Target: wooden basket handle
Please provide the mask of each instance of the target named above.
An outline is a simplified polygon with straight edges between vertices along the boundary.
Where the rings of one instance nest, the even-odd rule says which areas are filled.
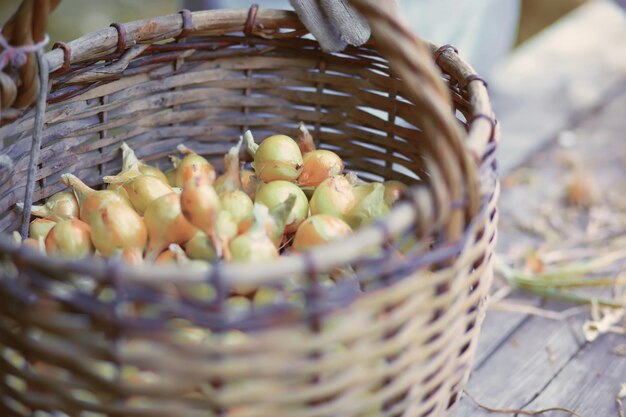
[[[45,29],[48,16],[58,5],[61,0],[23,0],[19,8],[6,23],[2,29],[2,35],[9,46],[16,49],[41,44],[46,36]],[[27,52],[25,61],[13,74],[6,71],[0,71],[0,109],[4,110],[10,107],[21,108],[29,106],[35,102],[39,89],[38,67],[35,54]],[[0,53],[7,52],[4,48],[0,46]]]
[[[377,47],[388,60],[392,69],[406,87],[401,93],[416,105],[421,128],[429,139],[425,144],[431,184],[430,190],[413,193],[413,198],[422,200],[415,203],[419,206],[430,206],[433,225],[436,229],[445,225],[448,238],[454,239],[462,234],[466,225],[480,209],[480,190],[478,182],[476,164],[464,141],[464,134],[451,109],[452,103],[449,91],[427,45],[415,35],[411,31],[395,0],[350,0],[353,5],[365,16],[370,25]]]

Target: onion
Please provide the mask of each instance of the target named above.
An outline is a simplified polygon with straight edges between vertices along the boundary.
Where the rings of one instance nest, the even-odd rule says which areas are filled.
[[[63,174],[61,177],[61,182],[72,188],[79,205],[79,218],[89,224],[91,218],[97,211],[103,203],[115,201],[124,203],[132,207],[130,202],[119,193],[112,190],[102,190],[98,191],[91,188],[86,185],[77,177],[71,174]]]
[[[224,210],[220,210],[217,216],[215,228],[214,245],[215,251],[219,258],[222,254],[225,260],[230,260],[229,242],[238,234],[238,226],[230,212]]]
[[[91,241],[91,229],[88,224],[78,219],[60,220],[50,231],[45,240],[46,250],[48,254],[65,258],[76,259],[84,258],[90,256],[95,251]]]
[[[171,187],[176,187],[176,168],[172,168],[164,172],[167,182]]]
[[[230,244],[231,261],[236,262],[255,262],[276,259],[279,255],[278,251],[274,244],[265,231],[265,226],[269,213],[268,208],[260,204],[255,204],[253,212],[255,220],[251,228],[243,234],[232,240]]]
[[[41,237],[45,239],[50,230],[56,225],[56,222],[48,219],[35,219],[30,223],[29,228],[29,237],[37,240]]]
[[[186,155],[183,159],[178,162],[172,161],[176,164],[175,187],[184,188],[185,174],[186,168],[194,165],[206,167],[205,170],[208,174],[212,184],[215,179],[216,175],[214,167],[203,157],[194,152],[194,151],[183,145],[178,145],[177,149],[182,153]]]
[[[214,186],[217,193],[221,195],[223,193],[242,189],[242,183],[240,175],[240,165],[239,154],[243,138],[242,136],[238,143],[230,149],[224,157],[224,173],[215,180]]]
[[[275,135],[267,137],[259,146],[255,144],[250,131],[247,131],[244,135],[249,152],[254,158],[253,166],[257,176],[264,182],[268,182],[280,180],[289,181],[293,181],[297,179],[302,170],[303,161],[301,152],[296,142],[288,136],[284,135]]]
[[[121,259],[128,264],[134,266],[139,266],[144,264],[143,253],[139,251],[134,248],[123,249],[121,256]]]
[[[407,185],[399,181],[395,180],[388,180],[383,183],[385,188],[384,195],[384,200],[387,205],[391,207],[393,204],[399,200],[403,192],[404,192],[408,189]]]
[[[137,171],[137,175],[129,179],[123,174],[119,176],[107,176],[103,178],[104,182],[112,184],[117,183],[121,183],[123,188],[126,192],[129,199],[135,209],[139,214],[143,214],[148,205],[154,200],[173,191],[171,187],[165,182],[159,178],[152,176],[142,174]]]
[[[351,171],[347,173],[346,172],[345,177],[352,186],[354,187],[362,185],[367,185],[368,183],[358,177],[357,173]]]
[[[231,214],[233,219],[238,226],[247,220],[252,218],[253,202],[247,194],[240,190],[236,190],[220,194],[220,204],[222,209],[225,210]]]
[[[79,216],[79,205],[76,198],[72,192],[64,191],[53,195],[48,199],[44,205],[33,205],[31,209],[31,213],[33,216],[51,220],[55,222],[62,220],[75,218]],[[23,203],[18,203],[18,208],[23,209]]]
[[[350,226],[342,220],[330,215],[320,214],[309,217],[302,223],[296,232],[292,246],[295,251],[304,251],[316,246],[325,244],[331,241],[339,239],[352,233]]]
[[[277,248],[279,248],[283,240],[286,224],[292,210],[296,201],[296,194],[290,195],[288,199],[269,210],[269,216],[266,220],[265,227],[266,232]],[[253,224],[253,218],[249,218],[239,223],[239,233],[245,233]]]
[[[148,206],[144,214],[144,219],[148,233],[148,245],[146,253],[146,257],[149,261],[154,259],[171,243],[182,244],[186,242],[192,238],[197,230],[185,217],[182,213],[180,195],[174,193],[170,193],[155,200]]]
[[[207,234],[201,231],[197,231],[192,238],[183,245],[185,252],[190,259],[195,259],[211,261],[216,260],[217,256],[214,248]]]
[[[312,215],[323,214],[332,215],[345,221],[348,213],[355,204],[355,199],[353,187],[345,177],[338,175],[324,180],[316,189],[311,198],[310,205]]]
[[[301,122],[298,127],[297,143],[301,151],[302,155],[306,155],[308,153],[316,150],[316,146],[312,136],[308,130],[303,122]]]
[[[351,227],[355,229],[367,224],[374,220],[383,216],[389,212],[389,207],[385,204],[384,197],[385,187],[380,183],[370,183],[370,184],[359,186],[354,188],[355,204],[348,214],[347,218],[347,222]]]
[[[155,261],[155,264],[176,263],[181,265],[190,261],[186,254],[181,247],[177,244],[170,244],[167,249],[160,254]]]
[[[317,186],[326,179],[333,176],[339,175],[343,172],[344,166],[343,162],[339,156],[332,151],[324,150],[314,150],[304,155],[303,160],[303,169],[301,174],[298,179],[298,184],[302,186]]]
[[[240,170],[240,175],[242,186],[242,190],[252,199],[254,199],[258,189],[262,184],[262,182],[256,175],[253,171],[245,169]]]
[[[193,165],[185,167],[185,173],[183,190],[180,196],[182,211],[186,219],[196,227],[205,233],[213,240],[218,256],[221,256],[221,247],[218,243],[215,233],[215,225],[220,207],[220,200],[212,185],[213,179],[211,176],[211,170],[205,165]]]
[[[267,206],[270,210],[288,199],[290,195],[294,195],[296,199],[293,207],[289,213],[285,229],[286,234],[295,232],[297,228],[308,215],[309,207],[306,196],[302,190],[296,185],[290,182],[279,180],[262,185],[256,195],[255,202]]]
[[[136,166],[141,174],[146,175],[157,178],[167,183],[167,178],[163,172],[159,169],[155,167],[149,165],[143,162],[137,158],[135,152],[124,142],[120,147],[123,153],[123,161],[122,170],[120,174],[124,172],[132,169]]]
[[[31,237],[24,239],[21,243],[26,246],[30,247],[41,252],[42,254],[46,254],[45,247],[45,242],[42,238],[38,239],[30,238]],[[43,242],[43,246],[42,248],[42,244]]]
[[[106,257],[110,257],[113,253],[120,249],[126,252],[127,257],[134,258],[133,253],[141,256],[146,245],[147,239],[147,233],[146,226],[143,220],[134,210],[123,203],[119,202],[111,202],[102,206],[92,218],[90,224],[92,232],[91,237],[93,244],[100,254]]]

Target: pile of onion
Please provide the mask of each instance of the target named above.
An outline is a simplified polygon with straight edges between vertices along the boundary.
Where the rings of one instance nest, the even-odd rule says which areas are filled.
[[[257,144],[248,130],[224,156],[222,172],[217,172],[211,162],[187,146],[179,145],[170,158],[174,166],[165,172],[138,159],[133,150],[126,143],[122,144],[122,170],[115,175],[103,177],[106,189],[93,189],[71,173],[63,174],[60,181],[69,188],[52,196],[42,205],[33,206],[28,238],[22,243],[38,248],[49,255],[75,259],[93,256],[118,259],[136,266],[153,263],[210,268],[210,264],[221,260],[231,262],[256,262],[272,260],[282,255],[307,251],[317,246],[345,238],[355,230],[385,215],[400,198],[408,186],[396,180],[380,183],[363,181],[353,172],[347,172],[340,156],[329,149],[318,149],[309,131],[302,123],[298,128],[296,140],[284,134],[271,135]],[[252,164],[244,164],[240,159],[242,144],[253,160]],[[240,289],[239,293],[245,295],[250,289]]]

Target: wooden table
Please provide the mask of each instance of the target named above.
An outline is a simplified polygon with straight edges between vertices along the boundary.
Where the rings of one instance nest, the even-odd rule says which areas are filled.
[[[495,109],[503,127],[500,157],[503,182],[500,207],[499,253],[506,254],[525,244],[542,244],[536,235],[520,227],[521,223],[531,224],[548,201],[557,201],[570,172],[561,159],[567,153],[575,155],[597,182],[601,198],[610,192],[626,196],[626,46],[626,19],[615,5],[607,1],[599,1],[583,8],[521,50],[503,65],[492,85]],[[539,314],[556,316],[551,318],[524,312],[500,311],[492,307],[488,310],[479,342],[475,363],[466,391],[481,404],[498,409],[519,409],[531,411],[554,407],[568,408],[585,417],[620,417],[616,398],[622,384],[626,384],[626,336],[612,333],[602,335],[593,342],[586,341],[582,330],[583,324],[590,316],[589,308],[572,309],[573,305],[517,293],[508,297],[542,309]],[[458,417],[493,416],[464,395],[459,403]],[[507,186],[507,174],[522,176],[519,167],[534,179],[527,184]],[[564,411],[553,411],[542,415],[553,417],[573,415]],[[579,42],[579,48],[563,42]],[[564,312],[563,318],[550,312]]]

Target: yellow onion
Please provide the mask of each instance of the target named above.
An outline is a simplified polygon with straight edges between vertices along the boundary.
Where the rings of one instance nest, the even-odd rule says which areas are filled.
[[[328,150],[315,150],[307,153],[303,156],[303,168],[298,180],[298,184],[302,186],[317,186],[326,179],[333,176],[339,175],[343,172],[344,166],[343,162],[337,154]]]
[[[133,259],[132,252],[142,255],[147,241],[147,232],[145,223],[135,210],[120,202],[111,202],[102,206],[92,218],[91,223],[91,236],[93,244],[100,254],[106,257],[110,257],[115,251],[120,250],[126,251],[126,256]]]
[[[302,223],[296,232],[292,246],[295,251],[304,251],[316,246],[325,244],[332,241],[342,238],[352,233],[351,227],[342,220],[330,215],[320,214],[309,217]]]
[[[102,179],[106,183],[114,184],[116,183],[121,184],[127,194],[128,198],[135,209],[139,214],[143,214],[148,205],[154,200],[173,191],[171,187],[165,182],[159,178],[152,176],[136,173],[138,174],[127,179],[125,175],[115,176],[107,176]]]
[[[182,211],[186,219],[197,228],[204,232],[213,240],[218,256],[221,256],[221,247],[216,240],[215,229],[215,225],[220,207],[220,199],[212,185],[214,179],[211,175],[211,170],[205,165],[194,165],[185,167],[185,173],[183,190],[180,196]]]
[[[167,178],[163,172],[158,168],[147,164],[137,158],[135,153],[126,143],[122,143],[120,147],[123,153],[123,161],[122,170],[120,174],[127,171],[132,169],[136,166],[141,174],[146,175],[157,178],[167,183]]]
[[[91,241],[91,229],[88,224],[78,219],[60,220],[50,231],[45,240],[46,250],[48,254],[65,258],[76,259],[84,258],[90,256],[95,251]]]
[[[303,122],[301,122],[298,127],[297,143],[301,151],[302,155],[306,155],[308,153],[316,150],[316,146],[312,136],[308,130]]]
[[[201,231],[197,231],[192,238],[183,245],[185,252],[190,259],[194,259],[212,261],[218,259],[212,243],[207,234]]]
[[[241,224],[246,220],[252,218],[253,202],[247,194],[240,190],[235,190],[224,193],[220,195],[220,204],[222,209],[228,211],[237,225]]]
[[[399,200],[403,192],[404,192],[408,189],[407,185],[399,181],[395,180],[388,180],[383,183],[385,188],[384,195],[384,200],[387,205],[391,207],[393,204]]]
[[[79,205],[76,198],[72,192],[65,191],[54,194],[48,199],[44,205],[33,205],[31,209],[31,215],[42,218],[48,219],[56,222],[62,220],[75,218],[79,216]],[[18,203],[18,208],[23,209],[23,203]]]
[[[155,260],[155,264],[162,264],[171,263],[184,264],[190,261],[186,254],[181,247],[177,244],[170,244],[167,249],[160,254]]]
[[[215,248],[217,255],[223,255],[224,259],[230,260],[230,255],[229,246],[230,242],[238,233],[238,226],[230,212],[223,210],[219,210],[215,227],[215,241],[217,242]]]
[[[279,248],[283,240],[286,224],[296,200],[296,194],[290,195],[288,199],[269,210],[269,215],[266,219],[265,228],[266,232],[277,248]],[[249,218],[239,223],[239,233],[245,233],[252,225],[254,220],[253,218]]]
[[[236,262],[256,262],[274,259],[278,257],[279,253],[276,247],[265,231],[265,225],[269,216],[269,212],[266,206],[259,204],[255,204],[253,212],[255,220],[251,228],[243,234],[238,236],[230,242],[231,261]]]
[[[325,180],[316,188],[310,201],[311,215],[324,214],[332,215],[345,221],[348,213],[354,205],[355,199],[353,187],[345,177],[338,175]]]
[[[139,266],[144,264],[143,253],[139,251],[134,248],[129,248],[122,250],[121,259],[128,264],[134,266]]]
[[[191,239],[197,230],[185,217],[182,213],[180,195],[174,193],[170,193],[155,200],[148,206],[144,214],[144,219],[148,234],[148,244],[146,254],[147,260],[154,260],[169,245],[173,243],[182,244]]]
[[[240,176],[242,185],[242,189],[251,199],[255,199],[256,192],[262,184],[262,182],[256,175],[253,171],[245,169],[240,170]]]
[[[56,225],[56,222],[48,219],[35,219],[30,223],[29,228],[29,237],[37,240],[41,237],[45,239],[50,230]]]
[[[242,137],[239,142],[228,151],[224,157],[224,174],[221,175],[215,180],[214,187],[217,193],[221,195],[223,193],[242,189],[242,183],[240,173],[240,164],[239,155],[243,137]]]
[[[35,239],[30,237],[25,239],[21,242],[21,243],[26,246],[30,247],[41,252],[42,254],[46,254],[45,246],[45,242],[44,238]]]
[[[259,145],[255,144],[251,134],[248,130],[244,135],[249,152],[254,158],[253,166],[256,174],[263,182],[268,182],[280,180],[289,181],[293,181],[297,179],[301,172],[303,162],[302,155],[297,143],[291,137],[284,135],[273,135],[268,137]]]
[[[185,174],[186,168],[194,165],[199,166],[203,166],[205,171],[209,176],[211,184],[215,180],[216,176],[214,167],[203,157],[187,147],[183,145],[178,145],[177,149],[186,156],[181,160],[174,162],[176,167],[175,182],[175,187],[184,188]]]
[[[347,215],[347,223],[354,229],[358,228],[369,223],[374,220],[383,216],[389,212],[389,207],[385,204],[384,197],[385,188],[383,184],[379,183],[371,183],[366,185],[358,186],[354,188],[355,202],[354,206]]]
[[[362,185],[366,185],[369,183],[368,182],[361,179],[358,176],[355,172],[351,171],[347,173],[346,172],[345,177],[352,186],[354,187]]]
[[[172,187],[176,187],[176,168],[172,168],[164,172],[168,184]]]
[[[262,185],[256,194],[255,203],[259,203],[267,206],[270,210],[288,199],[290,195],[294,195],[296,198],[294,205],[289,214],[285,230],[286,234],[295,232],[297,228],[308,215],[309,207],[308,201],[303,191],[296,185],[287,181],[278,180]]]
[[[90,220],[104,202],[105,203],[116,201],[124,203],[132,207],[130,202],[118,192],[111,190],[102,190],[98,191],[91,188],[86,185],[77,177],[71,174],[63,174],[60,179],[64,184],[72,188],[79,205],[79,219],[90,224]]]

